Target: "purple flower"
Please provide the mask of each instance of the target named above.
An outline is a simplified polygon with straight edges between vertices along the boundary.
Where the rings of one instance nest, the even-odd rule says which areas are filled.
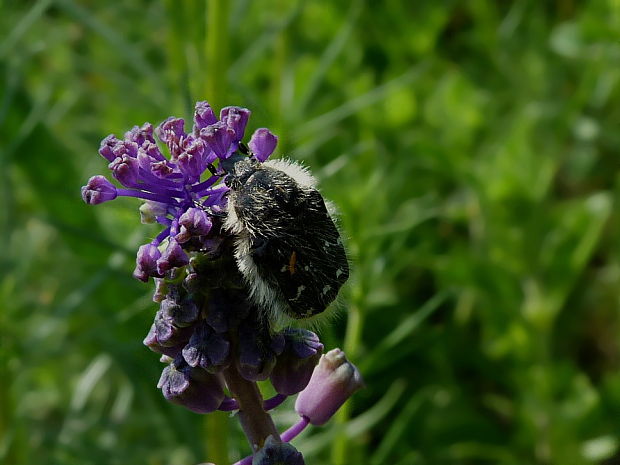
[[[183,350],[183,357],[190,366],[195,367],[200,367],[212,373],[220,371],[230,363],[230,342],[223,336],[217,333],[208,325],[203,321],[196,326],[193,334],[189,342]]]
[[[276,440],[273,436],[269,436],[266,441],[262,449],[255,453],[252,459],[252,465],[304,465],[305,463],[302,454],[299,452],[289,443]]]
[[[183,406],[197,413],[203,414],[211,412],[217,409],[221,404],[225,397],[221,381],[215,376],[200,368],[195,368],[191,367],[184,361],[182,357],[178,357],[164,369],[158,384],[165,398],[169,401]]]
[[[259,128],[253,134],[248,145],[251,151],[259,161],[263,162],[272,154],[278,142],[278,138],[266,128]]]
[[[295,409],[299,415],[307,417],[312,425],[321,425],[327,422],[340,407],[352,394],[363,386],[363,380],[357,368],[347,360],[345,354],[339,349],[333,349],[322,356],[314,371],[307,387],[299,394],[295,404]]]
[[[101,156],[102,156],[110,162],[114,160],[116,156],[113,149],[121,141],[115,137],[112,133],[105,138],[101,141],[99,152]]]
[[[200,137],[205,140],[210,149],[216,154],[218,158],[223,159],[228,157],[232,143],[235,137],[235,131],[224,122],[220,121],[204,128],[200,132]]]
[[[251,112],[244,108],[231,106],[222,109],[219,121],[209,103],[202,101],[196,104],[191,131],[186,132],[184,119],[171,117],[162,122],[155,130],[149,122],[132,128],[120,139],[110,134],[101,143],[99,152],[107,161],[114,177],[124,188],[116,187],[102,176],[93,176],[82,190],[82,196],[85,202],[93,205],[112,200],[119,196],[137,197],[145,202],[141,210],[141,220],[146,223],[158,222],[164,230],[147,246],[140,247],[134,277],[144,281],[152,277],[158,278],[173,269],[186,266],[193,251],[208,251],[218,249],[222,238],[209,232],[215,221],[214,216],[226,211],[228,187],[222,181],[224,174],[222,169],[214,176],[212,164],[228,158],[237,150],[246,128]],[[258,160],[264,160],[273,152],[278,138],[265,129],[258,129],[249,143]],[[167,146],[169,157],[165,156],[157,145],[156,137]]]
[[[212,226],[212,222],[210,218],[204,210],[197,208],[189,208],[179,219],[179,223],[181,226],[180,232],[175,237],[178,243],[182,243],[187,241],[194,236],[200,236],[208,234]]]
[[[284,351],[285,342],[282,334],[269,335],[260,330],[260,325],[256,322],[252,321],[252,317],[244,320],[239,328],[239,345],[238,370],[242,377],[249,381],[260,381],[268,379],[276,363],[276,357]]]
[[[195,107],[194,120],[194,135],[197,136],[200,134],[200,130],[204,128],[217,122],[217,119],[210,105],[205,101],[201,101],[196,103]]]
[[[161,253],[158,248],[158,247],[153,244],[146,244],[139,247],[136,259],[136,267],[133,273],[134,278],[147,282],[150,277],[161,277],[161,273],[157,269],[157,261],[161,258]]]
[[[200,312],[196,304],[193,300],[194,299],[186,298],[182,300],[172,298],[170,295],[160,303],[160,310],[165,318],[169,319],[175,326],[180,328],[189,326],[197,320]]]
[[[175,238],[169,238],[168,246],[157,262],[157,270],[160,274],[160,275],[173,268],[185,266],[189,263],[189,258]]]
[[[98,175],[90,178],[86,186],[83,186],[81,190],[83,200],[88,204],[93,205],[99,204],[116,198],[118,194],[116,187],[112,184],[103,176]]]
[[[277,358],[277,362],[271,373],[270,379],[274,387],[279,394],[288,395],[296,394],[306,387],[310,379],[314,369],[323,351],[323,346],[316,335],[309,331],[302,329],[289,329],[284,331],[283,335],[286,342],[284,350]]]
[[[153,126],[149,123],[145,123],[141,126],[135,126],[130,130],[125,133],[124,138],[135,143],[139,146],[143,146],[146,142],[155,143],[155,139],[153,137]]]
[[[220,115],[220,120],[234,130],[234,141],[237,142],[243,138],[247,123],[251,114],[250,110],[241,107],[233,106],[222,108]]]
[[[172,336],[168,342],[160,342],[157,336],[158,328],[158,324],[153,323],[147,335],[143,341],[143,344],[153,351],[173,358],[177,356],[183,349],[186,343],[187,330],[178,331],[176,340]],[[171,335],[174,330],[174,328],[172,328]],[[169,343],[173,345],[165,345]]]

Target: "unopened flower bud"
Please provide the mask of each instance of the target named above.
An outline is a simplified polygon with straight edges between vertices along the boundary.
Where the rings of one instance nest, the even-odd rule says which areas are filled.
[[[201,129],[217,122],[217,119],[210,105],[205,101],[200,101],[195,104],[194,123],[194,129],[195,135],[198,135]]]
[[[266,128],[259,128],[253,134],[248,144],[249,148],[259,161],[263,162],[272,154],[277,144],[278,138]]]
[[[212,151],[221,159],[226,158],[231,144],[235,136],[235,131],[224,122],[220,121],[204,128],[200,132],[200,136],[207,144]]]
[[[157,261],[157,271],[162,274],[171,269],[177,267],[181,267],[187,265],[189,262],[189,258],[178,243],[174,238],[170,238],[167,248]]]
[[[222,109],[220,113],[220,118],[222,122],[226,123],[229,127],[233,129],[235,134],[234,141],[240,141],[243,137],[247,123],[251,114],[250,110],[240,107],[234,106],[230,106]]]
[[[283,352],[284,346],[284,337],[280,334],[273,335],[267,334],[263,334],[257,330],[257,324],[250,317],[242,322],[239,328],[239,337],[240,335],[239,347],[238,370],[242,377],[250,381],[262,381],[268,379],[276,363],[276,356]]]
[[[112,162],[116,157],[114,152],[114,148],[120,141],[115,135],[111,134],[104,138],[101,142],[100,148],[98,153],[109,161],[107,162]]]
[[[321,357],[306,388],[299,395],[295,404],[295,409],[299,415],[307,417],[312,425],[321,425],[327,422],[352,394],[363,386],[363,381],[361,375],[356,367],[346,359],[344,352],[339,349],[333,349]]]
[[[195,302],[191,299],[178,300],[170,298],[167,298],[161,302],[160,309],[165,318],[170,320],[175,326],[180,328],[189,326],[196,321],[199,315],[199,310]]]
[[[208,413],[217,409],[221,404],[225,397],[221,381],[215,376],[200,368],[195,368],[191,367],[179,356],[169,365],[163,371],[158,386],[167,400],[173,403],[181,405],[197,413]]]
[[[279,394],[288,395],[296,394],[306,387],[310,379],[314,369],[323,351],[323,346],[316,335],[309,331],[302,329],[290,329],[283,332],[286,343],[283,353],[278,356],[276,365],[272,371],[270,378],[274,387]]]
[[[230,342],[222,335],[216,333],[206,322],[202,321],[195,328],[189,342],[183,350],[183,356],[189,365],[193,367],[200,367],[212,373],[217,372],[226,367],[230,362]]]
[[[175,237],[178,242],[183,243],[187,241],[194,236],[200,236],[208,234],[211,229],[212,221],[203,209],[191,207],[179,218],[179,223],[181,226],[181,230]]]
[[[269,436],[266,441],[262,449],[255,453],[252,459],[252,465],[304,465],[305,463],[302,454],[298,451],[289,443],[276,440],[273,436]]]
[[[81,188],[82,197],[85,202],[90,205],[95,205],[115,199],[117,196],[117,188],[103,176],[98,175],[90,178],[87,184]]]
[[[157,263],[161,256],[161,253],[156,245],[148,243],[139,247],[136,259],[136,267],[133,273],[134,278],[147,282],[150,277],[162,277],[157,268]]]

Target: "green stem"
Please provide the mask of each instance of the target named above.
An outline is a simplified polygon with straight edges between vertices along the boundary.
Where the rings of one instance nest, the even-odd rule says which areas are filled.
[[[214,108],[220,109],[226,98],[226,83],[228,48],[228,2],[224,0],[207,0],[206,56],[205,91],[205,96]]]

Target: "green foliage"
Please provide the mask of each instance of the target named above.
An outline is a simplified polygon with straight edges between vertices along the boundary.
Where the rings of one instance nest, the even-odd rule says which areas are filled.
[[[155,310],[150,287],[131,279],[135,249],[157,230],[138,224],[137,202],[123,199],[96,208],[83,205],[78,192],[89,176],[107,171],[96,151],[102,138],[148,120],[156,124],[170,115],[189,116],[195,99],[252,108],[251,129],[267,126],[280,136],[279,154],[301,159],[321,178],[323,194],[339,206],[355,272],[342,300],[343,316],[321,331],[327,347],[344,346],[350,358],[359,364],[367,384],[336,420],[295,440],[310,465],[517,464],[611,464],[620,461],[620,311],[620,219],[614,206],[620,199],[617,155],[620,144],[620,4],[616,1],[427,1],[182,1],[13,0],[0,3],[0,232],[3,246],[0,255],[0,462],[10,465],[187,464],[245,456],[250,450],[233,419],[206,419],[165,402],[156,386],[161,366],[142,344]],[[294,422],[289,402],[275,416],[281,428]]]

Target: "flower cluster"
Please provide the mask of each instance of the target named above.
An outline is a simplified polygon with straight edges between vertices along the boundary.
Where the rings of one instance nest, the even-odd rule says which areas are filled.
[[[158,384],[166,399],[201,414],[218,410],[252,412],[266,421],[241,422],[255,453],[237,464],[303,464],[303,457],[288,442],[309,424],[322,425],[362,383],[359,373],[338,349],[322,356],[323,346],[315,333],[302,329],[276,329],[263,319],[248,297],[248,289],[234,261],[234,237],[222,227],[227,209],[226,173],[219,165],[234,154],[249,154],[259,162],[265,162],[277,146],[277,137],[267,129],[256,129],[246,146],[242,141],[251,111],[238,107],[225,107],[218,118],[207,102],[197,102],[191,131],[186,133],[184,120],[170,117],[154,129],[150,123],[132,128],[120,139],[111,134],[102,141],[99,153],[108,161],[113,177],[124,187],[117,187],[103,176],[92,176],[82,190],[82,198],[87,204],[96,205],[125,195],[144,200],[140,210],[142,223],[159,223],[163,229],[152,241],[139,247],[133,276],[145,282],[154,277],[156,288],[153,299],[160,305],[144,343],[166,363]],[[300,393],[295,407],[301,418],[299,423],[279,436],[266,412],[280,404],[289,396]],[[263,401],[254,383],[269,379],[277,393],[274,397]],[[170,156],[161,152],[165,146]]]

